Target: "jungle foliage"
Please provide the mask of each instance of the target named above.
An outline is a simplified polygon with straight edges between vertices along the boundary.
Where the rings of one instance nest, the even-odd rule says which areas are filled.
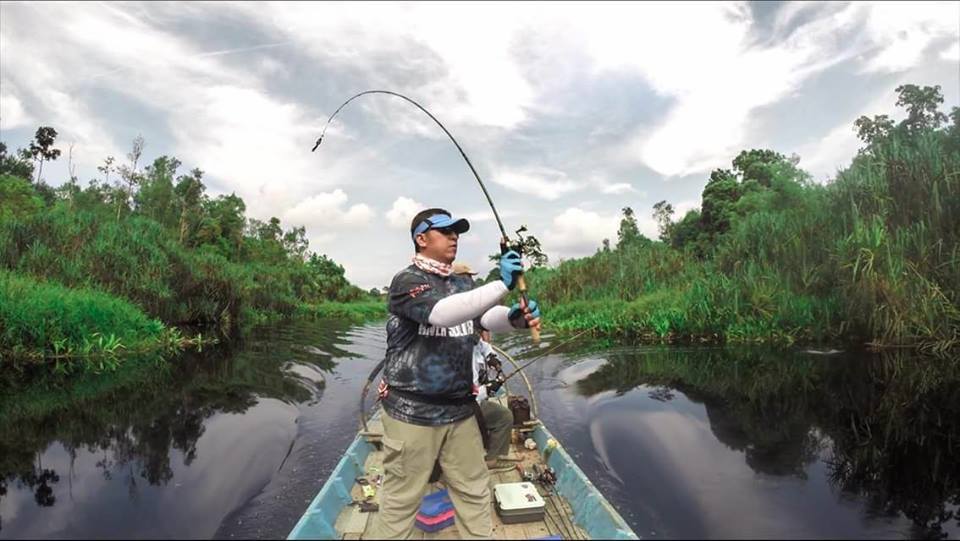
[[[960,345],[960,107],[947,116],[937,108],[944,101],[939,87],[904,85],[896,89],[907,116],[898,124],[885,115],[857,119],[854,128],[864,145],[848,167],[826,184],[815,183],[799,166],[799,158],[767,149],[744,150],[733,159],[730,169],[714,169],[704,187],[701,206],[674,221],[672,206],[664,200],[655,205],[653,214],[661,229],[656,242],[640,234],[632,208],[625,207],[615,248],[605,241],[594,256],[564,262],[554,269],[539,269],[530,275],[549,322],[560,328],[594,329],[598,333],[633,336],[652,341],[804,342],[837,341],[878,346],[914,346],[941,353]]]
[[[321,305],[377,301],[369,293],[347,282],[343,267],[327,256],[310,252],[304,226],[284,229],[276,217],[263,221],[247,217],[245,201],[234,194],[213,196],[207,193],[202,170],[181,171],[181,161],[164,155],[140,169],[145,143],[138,136],[124,164],[109,156],[98,169],[102,175],[82,188],[75,177],[53,189],[41,177],[43,162],[57,159],[55,129],[41,126],[29,149],[10,154],[0,145],[0,273],[0,325],[0,350],[10,353],[58,354],[58,341],[68,335],[78,348],[95,334],[121,336],[143,331],[147,319],[159,325],[211,330],[227,337],[239,329],[307,312],[317,314],[331,310]],[[87,308],[64,312],[53,319],[43,304],[58,294],[65,303]],[[28,326],[42,321],[44,332],[27,332]],[[350,312],[369,315],[377,310],[368,307]],[[89,319],[94,312],[104,317],[98,326]],[[161,331],[152,326],[150,337]]]

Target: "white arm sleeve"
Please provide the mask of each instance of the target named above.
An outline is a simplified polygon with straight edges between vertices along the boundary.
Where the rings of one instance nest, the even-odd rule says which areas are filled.
[[[428,320],[431,325],[442,327],[452,327],[473,319],[483,314],[498,303],[508,292],[506,285],[499,280],[490,283],[466,292],[451,295],[437,302],[431,311]]]
[[[510,308],[502,306],[494,306],[484,313],[481,319],[481,325],[492,332],[506,332],[516,330],[510,322],[508,316]]]

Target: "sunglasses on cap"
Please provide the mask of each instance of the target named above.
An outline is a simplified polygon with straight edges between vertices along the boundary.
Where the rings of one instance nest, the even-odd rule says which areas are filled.
[[[469,230],[470,226],[469,222],[465,219],[455,219],[448,215],[442,214],[435,214],[420,222],[411,232],[411,236],[414,237],[427,231],[433,229],[445,234],[452,232],[460,234],[464,233]]]

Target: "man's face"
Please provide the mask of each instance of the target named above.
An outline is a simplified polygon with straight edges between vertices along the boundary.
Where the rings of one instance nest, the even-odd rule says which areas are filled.
[[[456,257],[457,253],[459,235],[455,231],[444,228],[442,229],[432,229],[416,236],[417,242],[420,247],[420,253],[426,257],[448,264],[452,263]]]

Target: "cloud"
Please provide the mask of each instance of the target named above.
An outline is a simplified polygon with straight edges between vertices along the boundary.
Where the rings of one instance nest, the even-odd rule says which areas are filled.
[[[304,225],[311,230],[319,231],[342,230],[367,225],[375,215],[368,205],[361,203],[345,207],[348,197],[342,189],[337,189],[332,192],[321,193],[310,197],[295,205],[284,213],[283,221],[294,226]]]
[[[399,197],[394,202],[391,208],[386,214],[388,222],[392,227],[408,229],[411,221],[416,214],[427,207],[421,203],[406,197]]]
[[[446,111],[443,122],[452,124],[465,123],[510,128],[526,119],[525,108],[534,98],[531,88],[513,59],[511,47],[514,37],[531,19],[535,6],[412,4],[311,4],[295,2],[265,4],[238,4],[230,7],[246,13],[250,18],[295,41],[310,55],[359,73],[376,88],[390,87],[420,98],[433,109]],[[405,108],[385,106],[385,101],[366,101],[364,106],[378,115],[385,125],[402,132],[436,136],[436,130],[422,128],[430,120]]]
[[[617,183],[604,186],[601,190],[603,194],[621,194],[629,192],[636,192],[635,188],[628,183]]]
[[[683,6],[657,6],[657,15],[631,29],[637,36],[620,36],[624,29],[614,23],[608,34],[609,43],[595,51],[598,64],[639,70],[659,92],[675,97],[677,102],[661,123],[642,127],[623,144],[620,159],[640,161],[664,176],[681,176],[705,171],[728,159],[746,139],[752,111],[781,100],[795,92],[805,80],[835,64],[860,55],[874,54],[864,71],[896,71],[915,65],[933,39],[956,34],[957,5],[953,3],[896,3],[790,6],[779,15],[776,26],[781,31],[802,12],[817,10],[813,19],[796,27],[788,36],[773,43],[754,45],[744,39],[753,22],[737,5],[715,4],[693,11]],[[671,50],[669,55],[627,55],[628,50]],[[861,36],[855,31],[862,26],[868,30]],[[692,40],[690,35],[701,35],[700,39]],[[622,52],[615,51],[615,42]]]
[[[695,200],[687,200],[681,201],[673,205],[674,211],[673,221],[675,222],[680,220],[691,210],[699,210],[701,206],[700,198]]]
[[[23,126],[28,126],[35,121],[24,111],[22,104],[15,94],[5,91],[9,88],[8,83],[2,82],[0,85],[3,89],[0,93],[0,129],[7,130]]]
[[[602,244],[604,238],[609,239],[612,245],[616,244],[617,234],[620,218],[616,215],[603,215],[590,211],[586,211],[576,207],[571,207],[553,218],[551,228],[544,234],[543,245],[545,250],[551,258],[551,262],[558,262],[561,258],[566,259],[585,256],[594,253]]]
[[[554,217],[551,226],[543,236],[543,247],[551,258],[551,262],[555,263],[562,259],[567,259],[591,255],[602,246],[603,239],[609,239],[611,246],[615,246],[617,242],[617,234],[621,218],[621,214],[604,214],[575,207],[570,207]],[[643,235],[651,239],[657,239],[659,234],[656,223],[650,215],[635,214],[638,224],[638,228]]]
[[[565,172],[546,167],[531,166],[519,168],[501,167],[493,176],[494,182],[514,191],[548,200],[554,200],[565,194],[581,189],[583,185],[569,179]]]
[[[950,61],[960,62],[960,39],[945,48],[940,54],[940,59]]]
[[[881,2],[870,5],[869,15],[865,19],[865,32],[878,52],[863,67],[863,72],[896,73],[910,68],[916,65],[929,45],[935,40],[945,37],[957,37],[960,14],[960,4],[953,2],[914,2],[909,3]]]

